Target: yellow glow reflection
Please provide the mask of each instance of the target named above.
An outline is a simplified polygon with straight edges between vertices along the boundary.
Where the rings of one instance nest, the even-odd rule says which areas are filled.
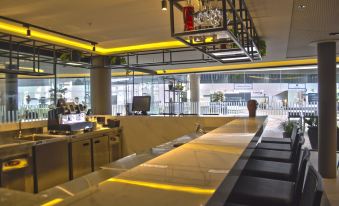
[[[191,143],[193,144],[189,144],[183,145],[183,147],[196,150],[202,150],[220,152],[232,154],[242,154],[243,151],[244,150],[237,147],[227,146],[221,146],[213,145],[203,144]]]
[[[54,199],[41,205],[42,206],[53,206],[63,201],[63,199],[61,198],[58,198]]]
[[[204,194],[209,195],[214,193],[216,191],[213,189],[205,189],[196,187],[184,186],[173,185],[157,183],[140,181],[130,180],[121,179],[117,178],[111,178],[105,181],[108,182],[114,182],[128,184],[146,187],[157,189],[173,191],[184,192],[196,194]]]

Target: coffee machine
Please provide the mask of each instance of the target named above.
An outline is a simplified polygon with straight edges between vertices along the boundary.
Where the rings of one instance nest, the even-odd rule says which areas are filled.
[[[92,130],[93,126],[93,122],[87,122],[86,119],[86,114],[84,110],[84,108],[81,104],[77,105],[73,102],[68,102],[66,103],[64,99],[59,99],[56,108],[49,111],[48,114],[48,130],[52,133],[73,133],[77,131],[84,130]]]

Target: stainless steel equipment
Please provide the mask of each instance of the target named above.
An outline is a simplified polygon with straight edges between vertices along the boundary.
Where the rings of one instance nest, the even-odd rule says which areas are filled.
[[[58,101],[57,108],[53,109],[48,112],[48,130],[52,132],[64,132],[69,133],[80,130],[88,129],[92,129],[93,125],[91,122],[86,122],[86,116],[84,111],[82,105],[76,105],[73,103],[65,103],[63,99],[59,99]]]
[[[31,149],[32,147],[30,143],[26,144],[15,143],[8,146],[2,146],[0,152],[0,166],[1,164],[0,173],[0,186],[5,188],[22,191],[29,192],[33,192],[33,185],[32,158],[32,153]]]
[[[91,141],[92,140],[89,139],[85,140],[77,141],[70,143],[70,158],[71,162],[70,169],[70,178],[73,179],[89,173],[92,172],[92,166],[91,145]]]
[[[31,140],[36,142],[33,148],[34,174],[34,192],[37,193],[41,191],[52,187],[56,185],[61,184],[69,180],[69,166],[68,143],[68,139],[60,137],[58,138],[46,136],[33,136],[35,135],[29,137]]]
[[[103,136],[101,137],[97,137],[92,139],[93,155],[93,169],[94,171],[100,169],[100,165],[101,166],[108,164],[110,162],[109,159],[109,137],[107,136]]]

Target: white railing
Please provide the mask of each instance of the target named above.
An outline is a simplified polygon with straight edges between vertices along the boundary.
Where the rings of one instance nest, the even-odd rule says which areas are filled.
[[[247,102],[194,102],[172,103],[158,103],[156,102],[151,104],[151,111],[148,113],[157,115],[166,114],[203,115],[235,115],[248,114],[247,106]],[[308,115],[317,114],[317,104],[291,104],[285,105],[279,102],[280,103],[263,104],[259,104],[257,112],[258,115],[286,115],[292,117],[303,116]],[[126,105],[112,105],[113,116],[118,114],[122,115],[126,115]]]
[[[173,114],[192,115],[244,115],[248,114],[246,102],[194,102],[172,103],[163,103],[155,102],[151,104],[151,109],[150,114],[163,115]],[[317,115],[317,104],[292,104],[284,105],[281,103],[271,103],[269,104],[259,104],[258,106],[257,115],[285,115],[289,117],[296,117],[310,115]],[[0,106],[0,123],[16,122],[20,119],[26,121],[43,120],[48,118],[48,105],[36,105],[32,106],[28,105],[20,106],[18,110],[12,111],[7,110],[5,106]],[[112,105],[112,115],[126,115],[127,111],[125,105]]]
[[[33,105],[35,106],[28,105],[20,106],[18,110],[8,110],[4,105],[0,106],[0,122],[3,123],[18,122],[20,119],[24,121],[30,121],[43,120],[47,119],[48,115],[48,109],[49,111],[48,105]]]

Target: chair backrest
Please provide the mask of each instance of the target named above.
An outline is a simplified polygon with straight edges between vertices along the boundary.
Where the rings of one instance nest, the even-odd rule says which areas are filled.
[[[300,202],[299,206],[320,206],[323,193],[323,188],[322,179],[320,175],[315,169],[312,165],[310,165],[307,174],[303,191]]]
[[[304,141],[304,138],[302,137],[299,138],[303,139],[298,143],[296,148],[293,148],[292,155],[292,159],[291,163],[293,163],[293,173],[295,178],[292,180],[296,181],[297,175],[301,165],[302,161],[307,153],[307,152],[302,155],[301,154],[301,148]]]
[[[299,136],[298,133],[298,127],[299,126],[295,125],[294,124],[291,136],[291,146],[292,148],[294,144],[297,136]]]
[[[296,138],[297,141],[296,142],[293,146],[292,149],[292,162],[298,164],[299,164],[300,156],[300,154],[301,148],[305,141],[304,137],[303,137],[299,135]]]
[[[306,171],[307,166],[310,159],[310,152],[306,147],[303,152],[303,153],[300,164],[296,177],[296,184],[295,191],[296,197],[298,200],[301,196],[304,184],[305,179]]]

